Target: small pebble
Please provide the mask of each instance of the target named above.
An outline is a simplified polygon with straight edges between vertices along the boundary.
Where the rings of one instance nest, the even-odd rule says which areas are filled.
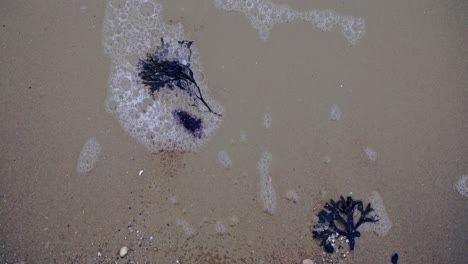
[[[128,252],[128,248],[126,246],[122,247],[119,251],[120,258],[121,257],[122,257],[126,256]]]
[[[305,261],[304,259],[302,263],[305,264],[314,264],[314,262],[313,261],[309,259],[305,259]]]

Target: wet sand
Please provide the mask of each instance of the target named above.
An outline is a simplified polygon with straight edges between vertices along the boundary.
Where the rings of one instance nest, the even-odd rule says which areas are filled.
[[[468,169],[468,90],[466,30],[468,5],[462,1],[390,1],[290,1],[289,5],[298,10],[331,9],[344,14],[366,18],[367,32],[357,45],[350,46],[339,31],[323,32],[307,23],[298,21],[274,26],[267,41],[262,41],[243,14],[216,9],[212,1],[162,1],[164,18],[169,23],[182,22],[187,38],[196,42],[211,96],[224,105],[224,120],[213,138],[197,153],[165,152],[154,155],[121,128],[117,119],[105,110],[110,61],[102,46],[102,26],[106,3],[95,1],[72,1],[65,3],[39,1],[3,1],[0,5],[1,37],[0,98],[1,102],[0,207],[0,263],[191,263],[296,263],[306,257],[321,262],[322,250],[310,233],[312,220],[325,201],[352,193],[354,198],[366,201],[374,190],[379,192],[393,226],[385,237],[365,232],[345,263],[390,263],[391,254],[399,253],[401,263],[465,263],[468,258],[466,224],[468,199],[455,191],[454,184]],[[257,164],[263,151],[272,152],[271,181],[277,193],[277,211],[273,216],[264,212],[259,197]],[[103,146],[96,167],[88,173],[80,174],[75,170],[83,143],[93,136]],[[229,170],[218,163],[218,151],[226,151],[233,163]],[[301,198],[295,203],[284,198],[286,191],[293,189]],[[188,237],[176,219],[191,223],[193,234]],[[336,104],[342,113],[339,120],[332,120],[329,113]],[[271,128],[265,129],[262,124],[265,113],[272,114]],[[118,258],[117,253],[123,245],[131,248],[126,258]],[[369,159],[364,151],[368,146],[377,152],[376,160]],[[223,223],[226,232],[217,234],[216,227]],[[241,130],[245,132],[246,142],[240,139]]]

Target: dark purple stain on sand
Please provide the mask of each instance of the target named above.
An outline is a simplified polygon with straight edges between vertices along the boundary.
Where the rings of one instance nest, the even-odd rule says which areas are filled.
[[[195,137],[197,138],[201,138],[203,126],[202,128],[202,120],[199,118],[185,111],[181,110],[175,110],[173,113],[174,117],[178,122],[181,125],[191,134]]]

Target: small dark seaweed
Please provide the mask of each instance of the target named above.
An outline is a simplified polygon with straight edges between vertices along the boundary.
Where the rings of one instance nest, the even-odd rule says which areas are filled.
[[[179,45],[178,49],[182,54],[186,54],[184,61],[174,58],[168,58],[168,52],[171,46],[161,38],[161,45],[156,47],[155,52],[146,54],[146,59],[139,61],[139,76],[141,79],[143,84],[149,88],[150,95],[154,98],[154,93],[165,87],[173,90],[175,86],[188,93],[195,101],[198,100],[202,102],[209,111],[217,115],[221,115],[212,110],[205,100],[191,70],[190,65],[191,57],[192,53],[191,49],[192,41],[178,41],[177,44],[171,44],[174,45]],[[192,88],[195,87],[196,91]]]
[[[185,111],[181,110],[174,110],[173,114],[176,120],[189,132],[195,137],[197,138],[201,138],[202,134],[202,120]]]
[[[348,196],[346,201],[342,195],[337,202],[330,200],[330,202],[325,204],[324,209],[318,213],[319,223],[313,226],[312,234],[313,233],[313,238],[322,239],[321,246],[329,253],[334,253],[334,244],[330,238],[337,236],[335,235],[346,237],[349,241],[349,246],[350,250],[354,250],[356,237],[360,237],[360,233],[358,229],[363,223],[370,222],[374,222],[378,221],[378,216],[376,215],[370,217],[366,216],[371,213],[373,210],[370,203],[364,209],[362,201],[358,200],[354,200]],[[359,212],[359,218],[355,224],[354,216],[357,209]]]

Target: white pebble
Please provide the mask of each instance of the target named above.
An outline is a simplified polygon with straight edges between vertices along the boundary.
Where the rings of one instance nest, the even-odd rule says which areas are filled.
[[[121,257],[122,257],[126,256],[128,252],[128,248],[126,246],[122,247],[119,251],[120,258]]]

